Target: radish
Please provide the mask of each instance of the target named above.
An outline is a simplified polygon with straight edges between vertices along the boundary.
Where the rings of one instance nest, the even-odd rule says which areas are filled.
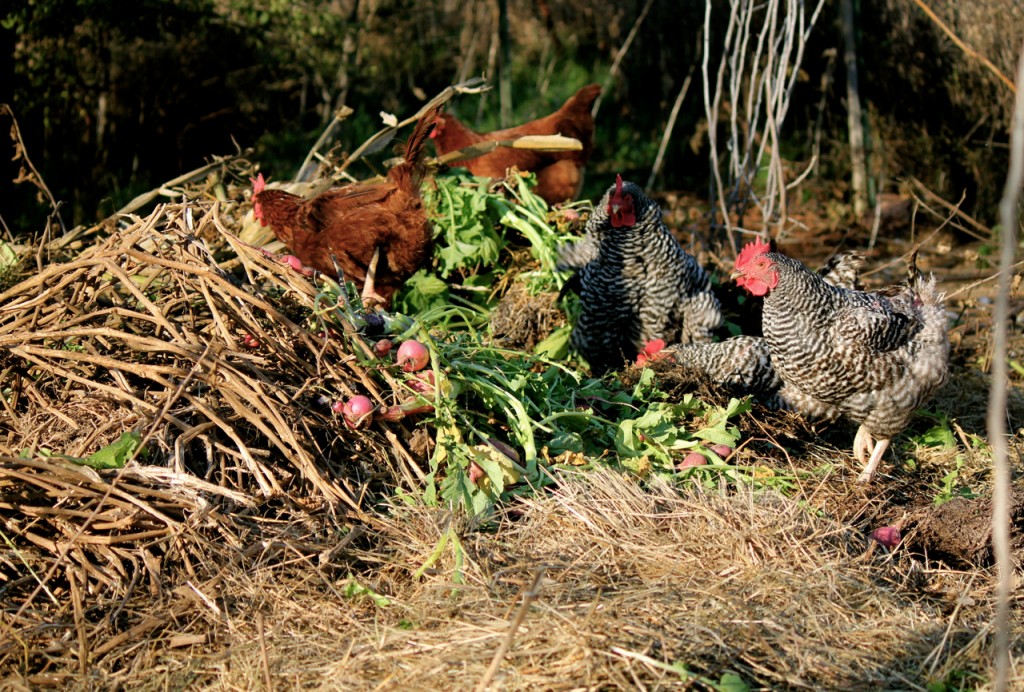
[[[393,347],[393,343],[390,339],[384,338],[376,342],[373,346],[373,353],[379,358],[384,358],[390,353]]]
[[[677,465],[677,469],[681,470],[684,469],[708,464],[707,458],[699,452],[690,452],[684,459],[684,460]]]
[[[430,354],[426,346],[415,340],[409,340],[402,343],[399,347],[397,355],[397,362],[402,369],[407,372],[416,372],[423,369],[430,361]]]
[[[470,462],[469,473],[469,479],[474,485],[485,476],[484,470],[475,462]]]
[[[355,395],[343,404],[341,412],[348,426],[352,428],[359,428],[365,423],[369,423],[370,417],[375,407],[371,400],[367,397],[363,395]]]
[[[727,445],[723,444],[717,444],[709,446],[709,449],[717,455],[724,460],[732,454],[733,449]]]
[[[899,527],[893,526],[885,526],[874,530],[870,535],[870,537],[887,548],[893,549],[899,545],[902,539]]]
[[[436,379],[433,369],[417,373],[411,378],[406,381],[407,385],[414,391],[428,397],[432,397],[434,395]]]

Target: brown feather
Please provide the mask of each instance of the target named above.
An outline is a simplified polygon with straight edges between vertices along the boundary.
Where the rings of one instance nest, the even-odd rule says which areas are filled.
[[[328,190],[309,200],[280,190],[266,189],[254,195],[253,200],[260,205],[263,221],[302,263],[336,278],[335,261],[347,279],[361,285],[375,251],[379,248],[381,253],[376,272],[375,290],[389,305],[394,294],[413,273],[431,258],[433,233],[420,196],[419,186],[425,173],[423,161],[424,144],[438,111],[430,111],[419,120],[405,146],[403,161],[391,169],[384,181],[362,182]]]
[[[510,167],[535,173],[538,179],[536,194],[552,204],[577,197],[582,180],[582,169],[592,153],[594,125],[590,110],[601,90],[600,84],[592,84],[582,88],[555,112],[547,116],[507,129],[481,133],[472,130],[453,116],[447,115],[438,116],[436,129],[432,136],[439,155],[483,141],[506,140],[528,135],[550,135],[557,134],[578,139],[584,145],[581,151],[549,152],[501,147],[490,153],[458,163],[477,176],[499,178],[504,177]]]

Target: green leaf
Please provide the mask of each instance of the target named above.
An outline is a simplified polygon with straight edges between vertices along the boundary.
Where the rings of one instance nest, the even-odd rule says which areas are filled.
[[[17,253],[6,243],[0,240],[0,275],[18,264],[19,259]]]
[[[135,452],[141,443],[141,433],[137,431],[123,432],[118,440],[100,449],[84,459],[75,462],[97,469],[117,469],[122,468]]]
[[[341,590],[343,595],[349,598],[356,598],[365,597],[369,598],[379,607],[391,606],[391,601],[386,597],[359,583],[350,572],[347,576],[346,580]]]
[[[121,469],[135,453],[141,443],[141,433],[134,431],[122,433],[119,439],[88,456],[83,458],[60,454],[56,454],[44,449],[39,451],[42,456],[64,459],[76,464],[88,466],[94,469]],[[23,458],[30,458],[31,454],[28,450],[22,450],[19,456]],[[143,449],[139,454],[146,453]]]
[[[738,675],[733,673],[724,673],[720,679],[716,689],[720,692],[749,692],[750,688],[748,684]]]
[[[934,426],[925,432],[915,438],[918,443],[923,446],[944,448],[947,449],[956,447],[956,441],[953,432],[945,421]]]

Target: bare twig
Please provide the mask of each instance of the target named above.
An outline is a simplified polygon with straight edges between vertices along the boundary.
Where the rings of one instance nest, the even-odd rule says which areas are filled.
[[[1016,88],[1013,82],[1003,73],[987,58],[976,51],[965,43],[941,20],[936,13],[921,0],[913,0],[932,21],[968,56],[979,61],[991,72],[1006,86],[1013,92],[1016,93]]]
[[[646,188],[651,188],[660,172],[664,160],[664,156],[673,131],[682,104],[689,90],[697,63],[693,63],[682,85],[674,103],[650,174],[646,184]]]
[[[57,220],[63,234],[67,230],[59,213],[60,205],[51,192],[40,174],[31,161],[24,143],[18,123],[11,107],[5,103],[0,103],[0,115],[8,115],[11,119],[11,137],[15,144],[15,153],[11,160],[21,160],[31,173],[31,175],[25,175],[23,171],[14,182],[29,181],[38,187],[46,196],[51,206],[51,217]]]
[[[314,158],[318,158],[323,147],[335,138],[335,133],[339,125],[350,115],[355,111],[345,105],[336,111],[332,119],[308,153],[302,164],[299,168],[292,182],[308,182],[316,171],[316,167],[313,163]]]
[[[480,680],[476,688],[476,692],[482,692],[487,689],[494,677],[503,659],[510,649],[516,633],[521,625],[524,618],[534,600],[538,597],[545,570],[542,566],[536,569],[534,579],[529,588],[523,595],[523,600],[513,620],[510,624],[507,632],[493,658],[487,670]]]
[[[592,107],[591,116],[596,119],[598,113],[604,97],[619,71],[621,63],[631,46],[638,32],[640,27],[650,10],[653,4],[653,0],[647,0],[643,8],[634,23],[622,46],[618,50],[607,75],[603,83],[601,92],[596,99]]]
[[[1019,221],[1018,213],[1021,188],[1024,183],[1024,90],[1016,90],[1011,136],[1010,164],[1000,208],[1001,238],[1000,266],[1001,270],[993,311],[993,352],[987,427],[992,448],[994,482],[992,516],[993,550],[996,557],[998,579],[994,653],[996,673],[993,689],[1001,692],[1007,688],[1010,670],[1010,643],[1009,612],[1013,575],[1010,547],[1010,470],[1007,456],[1006,419],[1008,366],[1007,361],[1007,325],[1009,320],[1010,268],[1014,261]],[[1017,70],[1017,83],[1024,83],[1024,47],[1022,47]]]
[[[449,86],[419,109],[416,114],[392,126],[385,127],[373,135],[348,156],[339,167],[339,171],[343,171],[356,160],[368,154],[379,150],[392,140],[399,129],[417,121],[432,109],[447,102],[457,94],[466,93],[480,93],[490,88],[482,78],[473,78],[464,82]]]
[[[781,151],[781,135],[807,38],[824,4],[819,0],[808,17],[802,0],[730,0],[730,13],[725,36],[721,41],[721,61],[713,81],[709,70],[711,15],[712,2],[705,2],[704,58],[702,62],[705,111],[707,117],[712,171],[711,198],[719,219],[713,219],[712,227],[723,227],[734,254],[738,248],[735,233],[747,209],[753,205],[760,209],[764,233],[787,218],[787,186]],[[718,131],[723,112],[729,115],[728,127]],[[721,147],[717,139],[727,131],[728,145]],[[731,216],[733,212],[738,218],[735,226]]]
[[[957,205],[953,205],[928,188],[918,179],[911,177],[910,182],[919,189],[930,199],[935,201],[948,210],[954,211],[956,216],[964,220],[971,228],[967,228],[961,225],[957,226],[963,231],[979,240],[986,241],[991,240],[993,235],[992,230],[979,222],[962,210],[961,205],[965,198],[963,195]]]

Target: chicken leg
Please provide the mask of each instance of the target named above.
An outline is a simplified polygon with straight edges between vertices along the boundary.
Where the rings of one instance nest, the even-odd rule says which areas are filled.
[[[890,439],[879,439],[875,441],[872,436],[862,425],[856,433],[853,448],[854,454],[858,461],[865,466],[857,481],[863,483],[871,482],[883,456],[890,443]],[[870,456],[865,464],[865,455],[870,450]]]

